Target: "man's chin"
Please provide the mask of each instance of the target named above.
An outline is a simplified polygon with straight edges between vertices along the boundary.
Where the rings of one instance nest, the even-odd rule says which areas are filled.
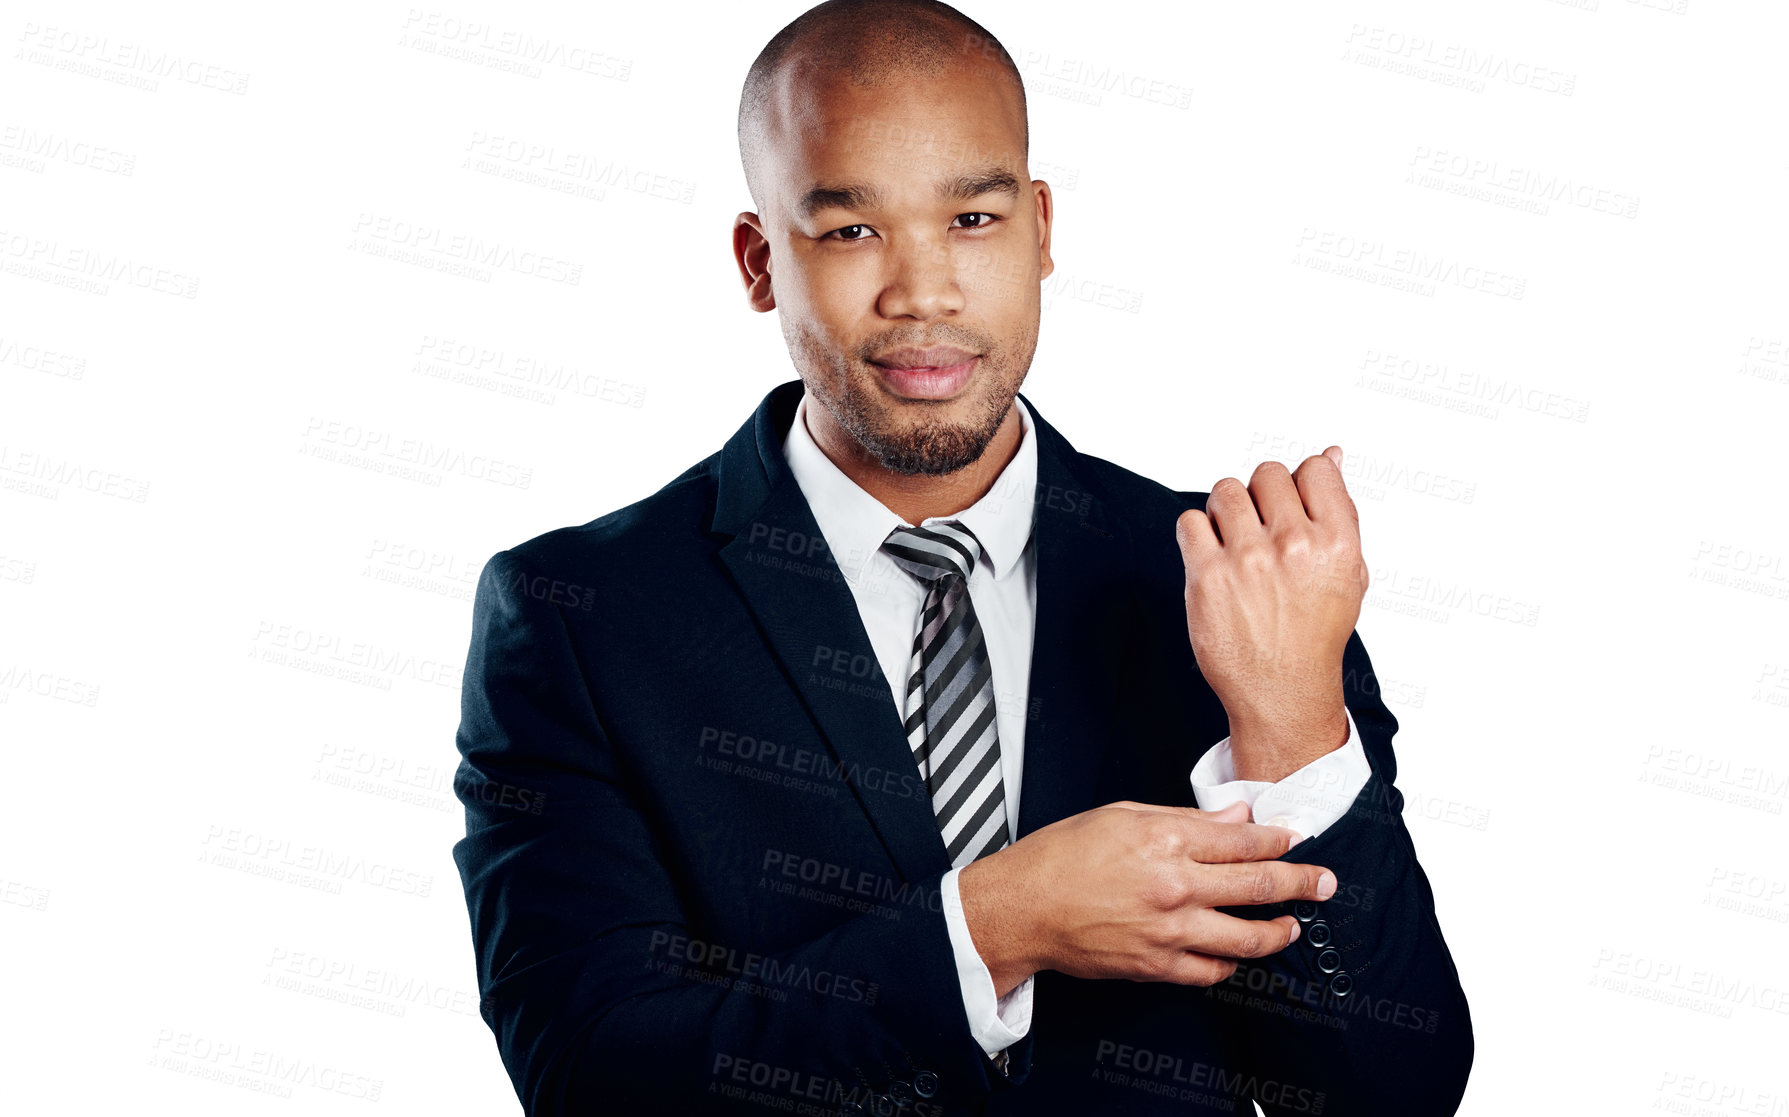
[[[977,429],[936,422],[904,424],[897,421],[880,425],[876,453],[884,467],[898,473],[939,475],[957,472],[979,460],[990,440],[982,437]]]

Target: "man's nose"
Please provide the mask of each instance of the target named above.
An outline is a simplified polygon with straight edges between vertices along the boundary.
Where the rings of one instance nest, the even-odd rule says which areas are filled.
[[[879,310],[884,317],[912,317],[923,320],[961,311],[966,303],[950,246],[940,241],[927,239],[902,245],[888,255],[889,271],[879,301]]]

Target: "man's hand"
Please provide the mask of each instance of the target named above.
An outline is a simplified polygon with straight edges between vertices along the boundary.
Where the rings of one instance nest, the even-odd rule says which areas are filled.
[[[1369,580],[1360,545],[1358,512],[1341,476],[1341,448],[1333,446],[1304,460],[1294,475],[1283,464],[1267,460],[1256,468],[1247,487],[1231,476],[1214,483],[1204,511],[1189,509],[1178,519],[1176,531],[1187,573],[1186,604],[1189,636],[1199,668],[1228,713],[1237,778],[1274,782],[1341,745],[1348,739],[1342,675],[1343,652],[1357,621]]]
[[[1300,899],[1327,900],[1336,887],[1335,877],[1320,866],[1276,861],[1300,836],[1285,828],[1252,824],[1245,803],[1219,811],[1118,802],[1060,820],[962,868],[958,881],[966,922],[977,950],[989,968],[998,996],[1003,996],[1032,974],[1048,968],[1082,978],[1120,978],[1208,986],[1229,978],[1242,958],[1258,958],[1284,949],[1298,937],[1298,921],[1289,914],[1270,921],[1241,919],[1212,909],[1221,906],[1256,905]]]

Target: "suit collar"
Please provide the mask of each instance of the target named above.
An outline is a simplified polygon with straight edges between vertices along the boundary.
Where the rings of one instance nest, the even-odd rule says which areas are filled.
[[[865,565],[897,526],[923,526],[946,520],[958,522],[974,535],[982,548],[976,565],[997,580],[1011,575],[1032,535],[1035,507],[1029,496],[1035,489],[1037,453],[1032,421],[1022,399],[1013,403],[1023,428],[1015,452],[986,493],[968,507],[948,516],[929,517],[920,525],[910,525],[850,477],[820,449],[803,418],[816,405],[811,396],[803,396],[783,444],[787,461],[817,518],[831,552],[847,579],[856,587]]]

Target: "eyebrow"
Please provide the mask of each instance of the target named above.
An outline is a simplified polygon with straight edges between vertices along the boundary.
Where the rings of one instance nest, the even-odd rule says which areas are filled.
[[[824,210],[832,208],[859,210],[876,208],[884,203],[887,194],[879,187],[859,184],[838,186],[817,185],[803,194],[798,209],[804,217],[809,218]],[[937,182],[935,193],[941,200],[966,200],[992,193],[1002,193],[1017,197],[1021,191],[1019,181],[1013,174],[1001,168],[989,166]]]

